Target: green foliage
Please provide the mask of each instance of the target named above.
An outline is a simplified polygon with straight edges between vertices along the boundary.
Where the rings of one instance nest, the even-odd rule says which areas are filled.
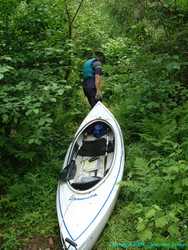
[[[57,234],[57,221],[55,211],[55,196],[58,174],[68,146],[76,129],[89,110],[82,93],[79,74],[85,51],[103,48],[106,58],[104,69],[104,100],[117,118],[123,131],[127,152],[125,178],[121,184],[121,191],[117,206],[102,236],[96,245],[96,249],[110,249],[111,242],[139,241],[166,242],[175,241],[186,242],[188,231],[187,227],[188,187],[187,169],[188,153],[188,111],[187,64],[187,17],[188,5],[186,0],[142,1],[85,1],[70,30],[70,22],[65,6],[65,1],[39,0],[28,1],[10,0],[0,0],[0,82],[1,86],[0,93],[0,171],[0,211],[2,215],[0,222],[1,226],[0,239],[2,250],[22,249],[28,239],[36,235],[48,236]],[[73,16],[78,6],[78,1],[67,1],[69,13]]]
[[[187,191],[187,105],[188,95],[186,81],[187,77],[184,70],[186,63],[184,42],[186,38],[186,18],[187,12],[186,5],[181,5],[180,1],[147,1],[147,5],[139,6],[141,1],[118,1],[108,1],[108,6],[120,27],[113,33],[120,36],[111,39],[103,46],[106,54],[108,63],[105,67],[105,93],[106,101],[113,104],[113,112],[119,120],[125,135],[125,142],[129,144],[126,163],[127,169],[126,179],[121,184],[121,193],[118,206],[105,231],[102,239],[98,243],[96,249],[104,249],[111,242],[129,242],[133,241],[166,242],[178,241],[187,242],[187,212],[186,207]],[[119,30],[124,31],[124,35],[119,35]],[[181,32],[183,38],[180,43],[179,39]]]
[[[16,249],[19,245],[24,243],[23,240],[25,236],[30,237],[37,234],[42,235],[48,235],[52,234],[56,229],[57,222],[56,220],[54,207],[55,201],[55,194],[60,161],[55,160],[48,165],[46,164],[40,166],[40,169],[26,173],[23,177],[19,177],[19,181],[16,182],[9,187],[6,197],[2,198],[0,202],[0,209],[1,213],[3,212],[5,217],[1,218],[1,224],[4,228],[3,239],[4,239],[3,248],[1,249]],[[53,165],[53,168],[50,167]]]
[[[18,248],[20,245],[17,239],[16,235],[15,230],[12,229],[11,231],[7,232],[4,234],[4,238],[3,239],[5,243],[1,246],[1,249],[7,250],[14,249],[18,249]]]

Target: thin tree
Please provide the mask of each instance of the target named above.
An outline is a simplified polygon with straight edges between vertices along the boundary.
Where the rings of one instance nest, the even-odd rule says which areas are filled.
[[[72,15],[69,9],[68,5],[67,0],[65,0],[65,9],[67,17],[68,25],[68,39],[71,40],[73,35],[73,29],[75,21],[84,2],[84,0],[82,0],[80,1],[76,10],[74,14]],[[70,54],[68,61],[67,69],[65,73],[65,80],[67,81],[69,77],[71,71],[72,59],[71,61],[71,56]]]

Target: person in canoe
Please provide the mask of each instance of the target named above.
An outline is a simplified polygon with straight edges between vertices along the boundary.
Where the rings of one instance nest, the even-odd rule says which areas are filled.
[[[84,64],[83,67],[83,88],[85,96],[86,96],[91,107],[95,107],[93,106],[100,100],[101,102],[102,98],[101,90],[102,74],[102,65],[105,61],[105,57],[103,53],[100,51],[96,51],[95,53],[95,57],[93,58],[88,58]]]

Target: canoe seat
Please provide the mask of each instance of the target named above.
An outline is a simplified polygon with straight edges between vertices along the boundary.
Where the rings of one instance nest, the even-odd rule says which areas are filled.
[[[97,184],[102,178],[98,177],[86,177],[82,179],[81,182],[71,183],[71,186],[76,189],[79,190],[85,190],[89,189]]]
[[[106,139],[104,138],[99,139],[90,141],[83,141],[83,143],[79,151],[78,150],[78,155],[83,156],[91,157],[95,157],[103,155],[106,153],[106,149],[107,145],[106,144]],[[114,152],[114,143],[113,141],[109,141],[107,151],[108,153],[113,152]]]

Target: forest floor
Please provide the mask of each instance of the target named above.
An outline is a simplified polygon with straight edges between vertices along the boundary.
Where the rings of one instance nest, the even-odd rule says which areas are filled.
[[[59,250],[60,248],[60,242],[58,237],[44,237],[36,236],[29,240],[29,241],[23,249],[24,250]]]

